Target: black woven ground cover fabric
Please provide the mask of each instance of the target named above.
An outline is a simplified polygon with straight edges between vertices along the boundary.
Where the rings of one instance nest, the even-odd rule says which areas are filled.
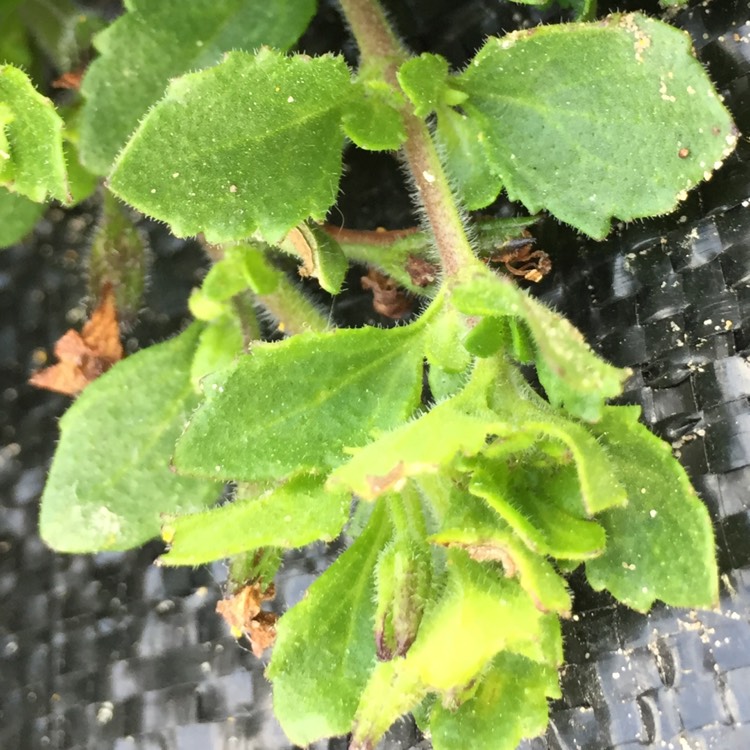
[[[585,243],[550,221],[538,228],[538,242],[553,256],[554,272],[538,293],[573,318],[600,352],[635,371],[624,400],[641,404],[649,426],[671,442],[708,504],[716,523],[723,582],[721,611],[708,613],[656,607],[648,616],[635,615],[573,578],[577,614],[564,626],[567,667],[562,671],[563,699],[554,706],[548,736],[522,744],[526,750],[673,748],[677,750],[743,750],[750,747],[750,325],[750,152],[744,140],[737,154],[673,216],[628,227],[605,244]],[[80,257],[93,220],[90,210],[68,218],[53,209],[33,239],[0,257],[0,748],[78,749],[281,750],[290,747],[271,714],[269,689],[258,661],[238,647],[214,612],[224,572],[221,565],[197,570],[164,570],[150,564],[161,548],[155,544],[131,553],[64,557],[47,551],[36,534],[37,503],[66,399],[33,391],[23,384],[27,374],[81,313]],[[745,2],[719,1],[677,14],[676,22],[689,30],[743,131],[749,128],[750,10]],[[517,25],[525,8],[488,1],[458,3],[415,1],[392,4],[394,16],[415,49],[436,49],[460,65],[486,35]],[[151,227],[156,260],[148,301],[151,312],[127,342],[131,349],[166,337],[182,325],[187,293],[202,271],[197,248],[177,242]],[[338,550],[318,548],[292,555],[280,580],[280,608],[293,603]],[[363,226],[409,222],[407,203],[371,198],[355,205],[350,190],[341,203],[346,218]],[[345,38],[332,7],[324,6],[306,48],[326,48]],[[420,740],[408,721],[397,727],[382,747],[409,748]],[[388,191],[395,172],[384,167],[382,189]],[[317,747],[344,748],[347,742],[335,740]]]

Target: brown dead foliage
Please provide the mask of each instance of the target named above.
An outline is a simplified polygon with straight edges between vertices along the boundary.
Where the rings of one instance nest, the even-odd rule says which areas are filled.
[[[275,586],[262,587],[258,582],[246,586],[236,593],[218,602],[215,610],[222,616],[229,626],[233,635],[238,638],[243,635],[250,641],[252,652],[257,658],[261,658],[265,650],[274,644],[276,636],[276,623],[279,617],[274,613],[261,610],[262,602],[272,600],[275,596]]]
[[[93,312],[80,333],[73,329],[68,330],[55,344],[54,353],[58,363],[38,371],[31,376],[29,381],[31,385],[75,397],[90,383],[109,369],[123,357],[114,292],[111,285],[106,285],[102,293],[101,302]]]
[[[361,277],[362,288],[373,291],[373,306],[376,312],[386,317],[394,319],[399,319],[412,312],[412,302],[398,285],[396,281],[374,269],[370,269],[366,276]]]

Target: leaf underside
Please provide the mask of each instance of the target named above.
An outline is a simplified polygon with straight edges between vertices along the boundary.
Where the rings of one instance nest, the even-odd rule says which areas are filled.
[[[0,248],[8,247],[22,240],[25,235],[29,233],[45,210],[44,204],[34,202],[24,196],[9,192],[6,188],[0,187]]]

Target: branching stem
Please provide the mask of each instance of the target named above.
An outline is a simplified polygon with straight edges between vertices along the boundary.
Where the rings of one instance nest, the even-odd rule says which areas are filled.
[[[477,261],[466,233],[462,218],[426,123],[414,115],[408,104],[402,112],[407,136],[402,152],[413,179],[419,203],[429,224],[441,262],[444,276],[450,279],[455,277],[462,268],[472,265]],[[399,63],[406,59],[405,53],[377,0],[340,0],[343,13],[351,28],[360,50],[362,66],[382,69],[387,81],[398,88],[396,73]]]

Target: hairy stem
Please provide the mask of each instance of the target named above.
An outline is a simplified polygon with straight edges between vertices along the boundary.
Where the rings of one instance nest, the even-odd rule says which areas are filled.
[[[378,268],[414,294],[431,299],[435,294],[436,286],[433,282],[439,275],[439,269],[430,234],[415,227],[393,230],[361,230],[341,228],[327,223],[321,227],[334,239],[349,260]],[[511,247],[509,243],[521,237],[526,244],[534,242],[524,234],[525,229],[535,221],[535,217],[510,218],[499,218],[485,217],[474,222],[476,251],[479,258],[488,259]]]
[[[426,123],[414,115],[408,104],[402,112],[407,138],[402,150],[416,189],[418,201],[429,224],[441,262],[444,275],[449,279],[455,277],[461,269],[477,262],[465,230],[462,218]],[[351,28],[360,50],[362,67],[382,68],[384,77],[391,85],[398,87],[396,72],[399,63],[405,59],[404,51],[377,0],[340,0],[343,13]]]
[[[283,272],[277,269],[273,269],[278,276],[277,285],[272,292],[256,295],[255,299],[264,308],[278,321],[279,330],[288,335],[292,335],[306,331],[321,332],[328,330],[332,327],[328,319]]]

